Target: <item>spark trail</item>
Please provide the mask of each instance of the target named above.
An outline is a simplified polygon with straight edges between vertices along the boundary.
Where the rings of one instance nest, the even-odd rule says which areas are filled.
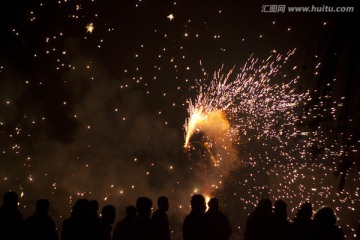
[[[291,50],[284,56],[273,51],[265,60],[260,60],[251,56],[236,75],[234,68],[226,73],[222,68],[213,74],[212,78],[206,78],[207,74],[204,72],[205,78],[197,81],[198,96],[194,100],[188,99],[188,117],[184,123],[185,135],[184,147],[190,156],[197,148],[205,149],[204,154],[200,157],[201,163],[198,168],[198,174],[203,184],[201,192],[206,196],[210,196],[226,182],[239,182],[243,180],[230,178],[229,173],[242,164],[253,167],[260,166],[264,174],[275,176],[283,176],[283,181],[290,185],[297,181],[297,171],[304,169],[317,169],[324,172],[339,172],[337,162],[345,161],[350,153],[358,151],[355,146],[339,141],[332,131],[322,127],[322,123],[336,122],[338,110],[342,103],[332,99],[330,95],[320,96],[316,99],[312,99],[312,93],[308,90],[301,92],[297,89],[297,83],[300,77],[295,75],[296,67],[280,71],[296,50]],[[296,196],[310,201],[314,197],[310,191],[303,195],[301,183],[297,188],[293,186],[284,188],[281,197],[290,199]],[[269,186],[262,187],[269,190],[269,194],[275,199],[279,198],[279,193]],[[197,133],[206,137],[201,141],[194,140]],[[297,189],[292,197],[287,191]],[[328,194],[339,194],[330,192]]]
[[[261,139],[276,139],[281,142],[288,138],[295,133],[300,133],[295,125],[300,119],[299,115],[296,111],[296,107],[303,102],[309,100],[309,93],[296,93],[295,89],[298,78],[298,76],[285,83],[286,76],[280,74],[281,67],[286,63],[288,59],[295,51],[295,49],[290,51],[284,56],[273,51],[267,59],[261,61],[253,57],[249,58],[245,65],[241,68],[239,73],[234,77],[234,68],[230,70],[227,74],[224,74],[222,69],[214,73],[213,77],[207,86],[205,79],[198,81],[199,94],[194,101],[188,99],[188,112],[189,116],[186,120],[184,125],[185,133],[185,142],[184,147],[188,149],[191,144],[191,137],[196,131],[200,131],[207,135],[214,143],[223,145],[227,142],[224,138],[225,134],[230,142],[237,143],[243,138],[249,140],[250,138]],[[250,137],[248,132],[252,132]]]
[[[251,56],[237,74],[235,74],[235,67],[226,73],[222,68],[216,72],[210,80],[202,79],[197,81],[198,94],[194,101],[189,98],[188,103],[188,117],[184,122],[185,136],[184,149],[189,152],[199,147],[199,141],[192,141],[192,137],[200,131],[205,137],[202,142],[201,148],[206,150],[204,155],[199,160],[212,163],[208,166],[203,161],[199,170],[203,185],[203,195],[211,195],[212,190],[218,189],[222,182],[222,178],[226,178],[231,170],[235,169],[240,164],[238,150],[238,144],[254,141],[263,143],[270,142],[275,143],[281,150],[276,154],[284,156],[282,148],[297,136],[304,136],[303,130],[298,127],[302,119],[301,106],[306,105],[311,99],[309,92],[297,93],[296,87],[299,76],[293,77],[289,81],[289,77],[280,72],[282,66],[286,64],[290,56],[294,54],[295,49],[284,55],[278,54],[274,49],[266,59],[260,60]],[[298,143],[297,147],[300,153],[302,148]],[[300,145],[304,146],[308,142],[304,141]],[[314,135],[307,133],[310,139]],[[277,151],[272,148],[268,151]],[[290,158],[290,154],[286,157]]]

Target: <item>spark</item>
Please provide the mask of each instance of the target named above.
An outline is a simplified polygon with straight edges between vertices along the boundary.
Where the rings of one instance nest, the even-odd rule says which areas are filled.
[[[170,14],[166,17],[170,20],[168,21],[171,21],[175,18],[173,14]]]
[[[88,34],[88,31],[91,35],[92,31],[93,33],[94,27],[93,23],[88,23],[90,24],[87,24],[85,28],[86,28],[87,32]]]
[[[206,205],[206,212],[209,208],[209,205],[208,205],[211,198],[211,196],[206,194],[204,194],[205,201]]]

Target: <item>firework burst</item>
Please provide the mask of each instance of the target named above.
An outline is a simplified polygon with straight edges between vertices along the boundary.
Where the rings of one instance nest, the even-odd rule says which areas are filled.
[[[198,95],[194,102],[190,98],[188,110],[189,116],[184,125],[185,133],[185,142],[184,147],[187,148],[191,145],[191,137],[196,131],[200,131],[207,135],[215,144],[219,145],[224,149],[229,149],[229,146],[238,143],[242,140],[261,139],[276,139],[281,142],[295,135],[302,134],[295,125],[300,121],[299,113],[296,109],[300,104],[309,100],[309,93],[296,93],[295,89],[298,78],[298,76],[285,83],[286,76],[280,73],[281,68],[295,51],[295,49],[290,51],[284,56],[273,51],[267,59],[261,60],[251,57],[235,76],[233,67],[226,75],[222,68],[218,71],[214,73],[213,77],[208,85],[206,80],[201,80],[197,82],[199,91]]]

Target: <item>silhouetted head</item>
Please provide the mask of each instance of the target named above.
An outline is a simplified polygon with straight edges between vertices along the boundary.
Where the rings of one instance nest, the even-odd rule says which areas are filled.
[[[3,204],[4,208],[11,209],[17,209],[18,207],[18,197],[17,193],[10,191],[11,192],[6,192],[3,197]]]
[[[157,202],[158,208],[166,212],[167,210],[168,212],[169,206],[168,198],[164,196],[162,196],[158,198]]]
[[[217,198],[211,198],[208,203],[209,210],[219,210],[219,203]]]
[[[202,213],[204,213],[206,209],[206,205],[204,196],[200,195],[201,194],[196,194],[192,196],[191,201],[191,207],[193,212]]]
[[[274,215],[278,217],[286,219],[287,217],[287,203],[286,205],[285,201],[281,200],[277,200],[274,204]]]
[[[262,212],[271,213],[272,211],[272,203],[270,199],[267,198],[263,198],[259,200],[258,204],[257,209]]]
[[[130,219],[135,219],[137,214],[137,211],[135,206],[131,205],[129,205],[128,207],[127,205],[126,212],[126,217]]]
[[[107,205],[103,207],[101,213],[101,217],[102,221],[107,223],[112,224],[114,222],[116,215],[116,210],[114,206],[112,205]]]
[[[146,217],[146,218],[150,217],[151,213],[152,203],[151,199],[150,199],[146,197],[139,197],[136,202],[136,206],[138,213],[139,216]]]
[[[89,212],[89,201],[86,199],[78,199],[72,209],[73,210],[72,213],[73,216],[88,216]]]
[[[94,200],[90,200],[92,201],[89,201],[89,211],[93,214],[97,214],[98,208],[99,210],[99,205],[98,201]]]
[[[36,203],[36,213],[41,214],[47,214],[49,210],[50,206],[50,204],[49,200],[45,199],[39,199]]]
[[[337,220],[334,211],[329,207],[322,207],[315,213],[314,218],[315,223],[322,225],[335,225]]]
[[[306,202],[302,204],[301,205],[299,211],[297,212],[297,216],[298,218],[309,219],[311,218],[313,213],[312,210],[312,205],[313,204]]]

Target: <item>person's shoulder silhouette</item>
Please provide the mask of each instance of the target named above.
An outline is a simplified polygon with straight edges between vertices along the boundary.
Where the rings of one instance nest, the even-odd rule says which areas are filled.
[[[116,215],[116,210],[114,206],[112,205],[107,205],[103,207],[101,212],[100,229],[100,239],[103,240],[111,240],[112,225],[115,219]]]
[[[97,200],[90,200],[88,203],[88,209],[89,220],[88,218],[89,226],[89,232],[91,232],[91,240],[97,240],[101,238],[101,224],[99,214],[98,215],[99,204]]]
[[[98,201],[94,200],[90,200],[88,204],[89,204],[89,213],[91,218],[95,220],[93,221],[100,221],[100,218],[98,214],[99,205]]]
[[[337,225],[336,226],[337,219],[335,214],[331,207],[322,207],[315,213],[314,218],[315,235],[315,239],[338,240],[343,240],[345,239],[344,234],[341,228]]]
[[[18,197],[17,193],[11,191],[5,193],[3,197],[3,204],[0,210],[0,240],[24,240],[24,220],[22,215],[18,209]]]
[[[282,240],[286,240],[291,238],[292,231],[291,230],[291,225],[289,221],[288,220],[287,209],[287,205],[285,201],[281,200],[277,200],[274,204],[274,208],[273,221],[272,229],[273,239]]]
[[[171,239],[170,234],[169,223],[167,213],[169,206],[168,198],[164,196],[160,196],[157,201],[158,209],[154,212],[152,217],[153,233],[153,239],[156,240],[169,240]]]
[[[57,240],[58,238],[56,227],[54,222],[52,218],[48,214],[50,206],[50,202],[46,199],[41,199],[36,202],[36,211],[33,215],[26,219],[25,224],[25,231],[27,240]]]
[[[135,206],[131,205],[126,207],[126,214],[124,218],[116,224],[113,234],[113,240],[134,240],[135,238],[135,220],[137,216],[137,211]]]
[[[247,220],[246,225],[244,236],[244,240],[271,239],[272,235],[273,214],[272,213],[272,203],[270,199],[266,198],[261,198],[263,199],[260,199],[257,206],[253,212],[249,215]]]
[[[230,238],[232,230],[231,226],[228,219],[226,215],[222,213],[219,209],[219,202],[217,198],[211,198],[208,203],[208,207],[209,207],[205,215],[207,234],[207,239],[212,240],[227,240]]]
[[[143,240],[152,239],[152,234],[153,236],[151,220],[150,215],[151,217],[152,201],[147,197],[139,197],[136,202],[136,206],[138,214],[136,219],[135,222],[135,239],[138,240]]]
[[[202,195],[198,194],[196,194],[192,196],[191,201],[191,212],[185,217],[183,225],[183,239],[186,240],[199,240],[206,239],[206,229],[205,214],[206,206],[205,199]]]

